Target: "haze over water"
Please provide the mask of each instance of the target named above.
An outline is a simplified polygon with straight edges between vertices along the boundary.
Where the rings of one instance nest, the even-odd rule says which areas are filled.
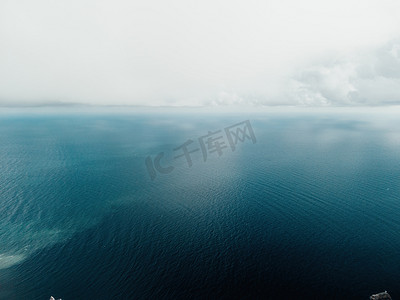
[[[394,115],[379,113],[360,114],[320,113],[183,113],[170,111],[138,113],[16,113],[0,116],[0,299],[47,299],[52,295],[64,299],[186,299],[190,298],[295,299],[366,299],[373,293],[388,290],[394,300],[400,297],[400,119]],[[189,168],[184,159],[176,160],[174,172],[159,175],[152,181],[146,169],[145,158],[165,151],[164,164],[173,161],[174,149],[190,139],[194,141],[212,131],[220,130],[249,119],[257,139],[255,144],[248,140],[238,143],[235,151],[225,147],[222,155],[210,154],[205,162],[200,151],[192,154],[193,166]]]

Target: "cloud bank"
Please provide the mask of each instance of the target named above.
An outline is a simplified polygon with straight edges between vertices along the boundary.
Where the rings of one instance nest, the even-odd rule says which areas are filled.
[[[76,0],[64,1],[42,0],[1,0],[0,8],[0,106],[14,106],[77,103],[96,105],[200,106],[247,105],[382,105],[398,103],[399,45],[394,39],[400,35],[400,2],[396,0],[342,0],[327,2],[312,0],[297,1],[291,0],[249,1],[213,0],[194,1],[188,0],[155,1],[101,0]]]
[[[336,59],[332,58],[328,59],[324,62],[312,65],[300,71],[292,78],[290,83],[291,89],[291,94],[287,95],[296,103],[307,105],[340,105],[344,106],[349,105],[387,105],[400,104],[400,39],[389,42],[384,46],[365,53],[359,53],[348,58],[342,59]]]

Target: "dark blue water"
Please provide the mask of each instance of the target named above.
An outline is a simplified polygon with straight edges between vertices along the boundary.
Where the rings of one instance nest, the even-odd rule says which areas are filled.
[[[51,295],[65,299],[237,299],[367,299],[370,294],[386,290],[396,299],[400,299],[400,118],[393,116],[288,113],[218,114],[189,114],[165,113],[127,114],[17,114],[0,116],[0,299],[48,299]],[[258,142],[246,140],[238,143],[235,151],[225,147],[221,156],[214,152],[204,161],[201,150],[192,154],[193,165],[190,169],[183,158],[174,160],[174,149],[191,138],[198,147],[197,138],[249,119]],[[164,151],[163,166],[174,165],[175,169],[167,174],[158,174],[152,182],[145,166],[145,158]]]

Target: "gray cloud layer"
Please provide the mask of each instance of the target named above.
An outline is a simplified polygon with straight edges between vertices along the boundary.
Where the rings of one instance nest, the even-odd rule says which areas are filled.
[[[77,103],[96,105],[138,105],[161,106],[244,105],[385,105],[399,102],[399,42],[394,40],[383,47],[378,46],[400,35],[400,2],[396,0],[339,0],[327,2],[316,0],[297,1],[293,0],[247,1],[215,0],[192,1],[188,0],[155,1],[127,0],[74,0],[64,1],[42,0],[1,0],[0,5],[0,106],[14,106]],[[349,55],[357,49],[363,50],[356,55]]]

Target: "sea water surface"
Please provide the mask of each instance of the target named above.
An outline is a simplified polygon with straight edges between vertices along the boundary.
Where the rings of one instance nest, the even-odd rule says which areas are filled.
[[[0,299],[48,299],[50,295],[65,299],[365,299],[372,293],[388,290],[394,299],[400,299],[400,117],[391,114],[291,113],[249,113],[139,112],[128,113],[23,113],[1,114],[0,122]],[[220,156],[215,151],[204,158],[200,150],[191,154],[192,166],[188,166],[184,157],[173,158],[179,154],[174,149],[191,140],[190,147],[199,148],[199,138],[219,130],[226,143]],[[256,138],[256,144],[248,139],[238,142],[233,152],[226,140],[224,128],[249,119]],[[163,151],[162,167],[173,165],[174,169],[151,180],[145,164],[146,157],[154,158]]]

